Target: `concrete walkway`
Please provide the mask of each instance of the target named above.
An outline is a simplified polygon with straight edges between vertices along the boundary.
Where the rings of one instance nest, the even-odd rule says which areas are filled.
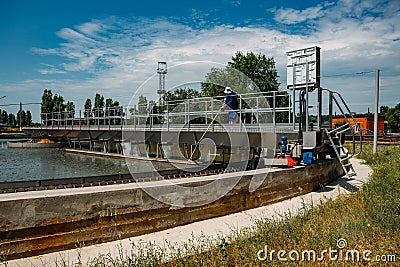
[[[297,214],[304,206],[317,205],[323,201],[336,198],[338,195],[353,192],[362,186],[369,178],[372,171],[367,165],[362,164],[360,159],[350,159],[358,175],[350,178],[342,177],[318,192],[312,192],[308,194],[270,205],[225,216],[193,223],[153,233],[121,240],[70,250],[46,254],[38,256],[14,260],[4,263],[3,266],[11,267],[18,266],[33,266],[37,267],[48,266],[56,266],[56,263],[64,262],[69,266],[76,266],[77,263],[82,262],[84,266],[92,259],[102,255],[107,255],[114,258],[120,256],[121,251],[129,255],[132,250],[132,243],[145,245],[151,243],[161,247],[167,247],[167,251],[173,244],[173,247],[182,247],[182,244],[201,238],[203,241],[205,236],[209,240],[215,240],[222,236],[226,236],[232,233],[232,231],[254,226],[254,221],[258,219],[269,218],[279,218],[279,216],[289,213],[293,215]]]

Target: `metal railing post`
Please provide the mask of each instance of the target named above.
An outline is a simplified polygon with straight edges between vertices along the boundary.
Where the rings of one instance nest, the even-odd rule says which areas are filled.
[[[273,91],[273,123],[274,131],[275,133],[276,125],[276,109],[275,111],[276,105],[276,93],[277,92]]]
[[[259,96],[257,96],[256,99],[256,124],[260,125],[259,124]]]
[[[331,92],[329,92],[329,112],[328,110],[329,114],[329,128],[334,128],[334,126],[332,124],[333,103],[333,93]]]
[[[134,105],[133,108],[134,108],[133,113],[133,121],[134,129],[136,132],[136,105]]]
[[[242,125],[243,127],[242,118],[242,98],[243,97],[239,96],[239,109],[240,119],[239,117],[240,121],[240,132],[242,132]]]
[[[215,118],[214,117],[214,97],[212,97],[211,100],[211,119]],[[215,129],[214,128],[214,122],[210,122],[212,123],[212,131],[213,133]]]
[[[208,114],[207,101],[204,102],[205,108],[205,125],[207,125],[207,120],[208,116],[207,112]]]
[[[295,91],[296,77],[296,67],[294,63],[293,66],[293,80],[292,91],[293,89],[292,96],[292,116],[293,130],[295,130],[295,126],[296,116],[295,112],[296,108],[296,95]]]
[[[190,100],[188,100],[187,103],[187,117],[188,117],[187,121],[188,125],[188,129],[190,129]]]
[[[291,101],[291,96],[292,95],[288,94],[289,102],[288,104],[290,105],[286,108],[288,108],[288,123],[291,124],[291,115],[290,111],[291,107],[290,109]]]
[[[166,119],[167,127],[167,131],[169,131],[169,104],[167,101],[166,110]]]

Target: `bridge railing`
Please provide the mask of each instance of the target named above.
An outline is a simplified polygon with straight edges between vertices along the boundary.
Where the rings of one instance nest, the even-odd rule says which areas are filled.
[[[238,94],[238,100],[239,104],[238,109],[234,110],[224,107],[225,96],[195,98],[175,101],[167,101],[154,104],[138,104],[125,107],[114,107],[96,108],[89,110],[76,110],[46,113],[41,113],[42,127],[51,128],[102,128],[118,129],[124,127],[135,128],[178,128],[180,129],[185,128],[189,129],[208,125],[212,123],[213,129],[219,125],[224,125],[228,124],[228,114],[231,112],[236,112],[239,118],[234,126],[246,127],[267,124],[274,126],[292,124],[292,106],[290,95],[285,92],[273,92]]]

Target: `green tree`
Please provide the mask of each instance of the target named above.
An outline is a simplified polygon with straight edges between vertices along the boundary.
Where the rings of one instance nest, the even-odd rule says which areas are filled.
[[[74,111],[75,109],[75,104],[73,102],[69,101],[68,100],[65,106],[65,110],[69,112]]]
[[[9,115],[8,113],[8,127],[12,128],[17,126],[17,123],[16,118],[14,114],[10,113]]]
[[[53,95],[51,91],[52,90],[45,89],[42,96],[41,107],[41,118],[43,122],[47,125],[49,125],[52,118],[52,116],[51,112],[53,112],[53,105],[54,107],[53,99]]]
[[[112,98],[107,98],[105,102],[105,116],[108,116],[106,117],[113,115],[115,112],[113,108],[113,102]]]
[[[228,86],[233,87],[235,91],[238,91],[238,88],[243,86],[237,83],[238,79],[236,77],[240,76],[239,72],[229,67],[221,68],[217,68],[213,67],[210,72],[206,74],[204,82],[201,83],[201,94],[204,96],[222,96],[224,91],[224,87]]]
[[[96,93],[94,102],[93,111],[95,116],[97,117],[101,117],[105,114],[103,112],[104,104],[104,96],[103,96],[98,93]]]
[[[398,132],[400,128],[400,103],[398,103],[395,107],[388,109],[385,116],[385,120],[387,120],[388,124],[388,129],[392,131],[393,132]]]
[[[8,120],[8,115],[7,111],[3,110],[2,112],[1,110],[0,117],[0,123],[7,124]]]
[[[267,57],[263,54],[254,54],[253,52],[249,52],[245,54],[241,52],[237,52],[233,58],[232,56],[232,61],[228,62],[228,66],[241,72],[245,74],[249,79],[255,83],[262,92],[278,91],[279,87],[278,76],[279,78],[277,71],[275,67],[275,60],[271,57]]]
[[[379,114],[385,116],[386,113],[388,112],[389,108],[388,106],[382,106],[381,105]]]
[[[91,117],[92,109],[92,104],[91,99],[87,98],[84,105],[84,117],[87,118]]]
[[[66,117],[70,119],[73,118],[74,118],[75,114],[75,104],[73,102],[69,101],[68,100],[65,106],[66,116]]]
[[[138,107],[137,107],[139,115],[140,114],[145,114],[147,113],[148,105],[148,101],[146,97],[142,95],[140,95],[138,99]]]
[[[30,110],[27,110],[25,117],[25,119],[23,123],[25,127],[26,126],[28,127],[32,126],[32,115]]]
[[[65,111],[65,107],[64,100],[63,96],[56,94],[53,97],[53,112],[61,112]]]
[[[53,97],[53,111],[52,109],[53,114],[53,118],[57,124],[58,125],[62,124],[63,121],[65,116],[64,112],[65,110],[64,98],[60,95],[56,94]]]
[[[274,59],[261,54],[255,54],[252,52],[245,53],[237,52],[232,58],[225,68],[212,68],[210,72],[206,74],[204,81],[201,85],[202,95],[207,96],[223,96],[224,87],[229,86],[241,96],[249,93],[253,93],[252,97],[247,96],[240,99],[241,108],[249,109],[258,108],[265,108],[272,107],[274,100],[270,97],[264,97],[261,92],[278,92],[279,86],[278,77]],[[253,121],[255,117],[258,122],[272,122],[272,114],[248,112],[242,115],[242,121]],[[288,95],[284,93],[280,93],[285,95],[277,98],[275,102],[276,107],[280,107],[287,106],[289,101]],[[288,113],[277,113],[276,118],[276,122],[285,122],[288,118]]]
[[[165,101],[175,101],[193,98],[196,98],[201,97],[201,92],[191,88],[179,88],[173,91],[169,91],[164,94],[163,99]]]
[[[109,108],[113,107],[113,102],[112,98],[107,98],[105,102],[106,111],[108,107]]]
[[[210,72],[206,74],[205,81],[201,83],[202,90],[202,94],[206,96],[217,96],[223,94],[224,87],[228,86],[232,87],[235,91],[241,94],[249,92],[257,92],[256,87],[263,92],[278,91],[279,87],[278,76],[275,66],[275,60],[271,57],[267,57],[262,54],[255,55],[252,51],[245,54],[238,52],[235,55],[225,68],[212,68]]]
[[[124,115],[122,105],[121,107],[119,101],[115,101],[112,103],[112,107],[114,111],[114,116],[116,116],[119,118],[114,118],[114,124],[119,125],[121,124],[121,117],[125,116]]]

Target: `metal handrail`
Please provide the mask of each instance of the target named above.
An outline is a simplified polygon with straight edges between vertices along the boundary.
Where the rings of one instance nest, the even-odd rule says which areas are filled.
[[[344,117],[347,125],[351,126],[352,132],[351,130],[352,136],[352,148],[351,157],[358,156],[362,151],[362,133],[356,120],[349,108],[347,104],[342,96],[339,92],[327,89],[322,89],[327,91],[332,94],[332,97],[334,101]],[[360,149],[359,149],[358,153],[355,153],[356,148],[355,147],[355,143],[356,132],[358,132]],[[346,111],[344,111],[338,101],[334,95],[336,95],[339,97],[342,104],[345,107]],[[342,124],[342,126],[334,130],[336,131],[342,127],[344,126]],[[350,120],[351,119],[352,121],[354,126],[351,125]],[[349,119],[346,115],[346,112],[349,114]]]
[[[47,113],[41,113],[42,126],[64,128],[68,126],[77,127],[87,126],[95,128],[104,125],[125,125],[129,122],[133,122],[134,126],[144,127],[151,127],[156,124],[161,120],[167,123],[174,123],[172,120],[177,117],[179,121],[184,119],[186,123],[191,124],[191,118],[196,116],[206,118],[205,123],[211,118],[223,103],[224,96],[217,96],[215,97],[206,97],[164,102],[162,106],[159,106],[156,113],[153,107],[147,104],[124,107],[113,107],[97,108],[89,110],[77,110]],[[254,120],[252,116],[251,123],[259,123],[261,119],[270,118],[270,114],[275,115],[281,113],[288,113],[287,119],[290,122],[292,107],[290,103],[286,106],[282,107],[276,107],[274,103],[271,108],[268,104],[269,102],[276,103],[276,97],[290,97],[286,92],[279,91],[275,92],[262,92],[256,93],[238,94],[240,105],[239,109],[229,111],[234,111],[243,116],[243,114],[252,114],[255,118]],[[182,104],[182,111],[176,109],[177,106]],[[220,113],[225,115],[228,111],[224,110]],[[276,119],[272,117],[272,122],[275,124]],[[241,103],[249,103],[245,106]],[[244,124],[241,119],[240,125]],[[255,107],[251,107],[254,103]]]

